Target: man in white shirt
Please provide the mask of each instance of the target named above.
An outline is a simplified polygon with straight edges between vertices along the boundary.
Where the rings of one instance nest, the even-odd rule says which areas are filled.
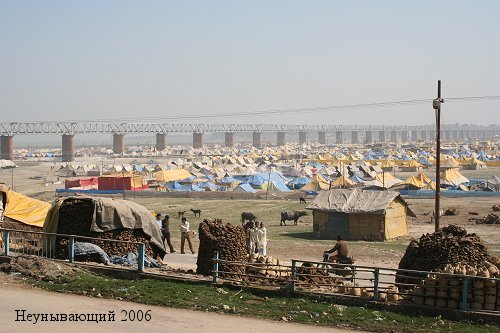
[[[181,254],[184,254],[184,245],[186,240],[187,240],[190,250],[194,255],[196,253],[193,249],[190,237],[189,222],[187,222],[186,218],[182,217],[180,226],[181,232]]]
[[[156,214],[155,222],[159,229],[161,230],[162,227],[161,214],[159,213]]]
[[[262,221],[257,229],[256,227],[256,243],[257,253],[261,255],[266,256],[267,254],[267,231],[265,227],[263,222]]]

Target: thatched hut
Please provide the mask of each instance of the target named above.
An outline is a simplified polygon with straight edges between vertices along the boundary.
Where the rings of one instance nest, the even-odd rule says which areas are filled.
[[[339,233],[347,240],[364,240],[383,241],[408,235],[408,229],[407,216],[415,216],[399,193],[394,191],[369,191],[357,189],[336,189],[328,191],[321,191],[313,202],[306,208],[313,211],[313,228],[319,239],[334,239]]]

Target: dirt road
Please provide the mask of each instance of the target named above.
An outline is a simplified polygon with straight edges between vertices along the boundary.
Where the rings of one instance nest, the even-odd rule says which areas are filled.
[[[151,333],[160,332],[193,333],[200,332],[207,333],[214,332],[221,333],[238,331],[239,333],[250,332],[290,332],[299,331],[303,333],[340,332],[355,332],[344,330],[310,326],[256,319],[252,319],[235,316],[151,306],[121,301],[92,298],[81,296],[54,293],[33,289],[28,289],[8,284],[0,284],[0,291],[0,321],[2,325],[1,332],[37,332],[49,329],[51,333],[64,332],[81,332],[104,333],[118,332],[125,333],[146,332]],[[114,311],[116,322],[68,322],[47,322],[39,321],[35,324],[33,319],[29,321],[16,321],[16,318],[22,319],[22,313],[14,310],[26,310],[24,319],[30,314],[106,314],[110,311]],[[120,321],[125,317],[121,310],[138,312],[150,310],[151,321]]]

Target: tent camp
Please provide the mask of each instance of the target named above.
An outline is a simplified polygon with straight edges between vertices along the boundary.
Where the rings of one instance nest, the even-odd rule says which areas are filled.
[[[3,217],[34,227],[40,228],[43,227],[45,218],[51,206],[49,203],[27,197],[19,193],[9,190],[6,186],[0,185],[0,195],[2,198]]]
[[[415,216],[399,193],[394,191],[368,191],[357,189],[336,189],[328,191],[321,191],[312,203],[306,208],[313,211],[313,230],[320,239],[333,239],[340,233],[346,240],[368,240],[383,241],[394,238],[408,235],[408,229],[407,216]]]

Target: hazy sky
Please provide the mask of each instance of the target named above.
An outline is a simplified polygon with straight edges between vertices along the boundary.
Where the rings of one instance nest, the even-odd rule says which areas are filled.
[[[443,97],[500,95],[500,1],[271,1],[208,1],[10,1],[0,0],[0,121],[58,120],[159,117],[238,112],[435,98],[437,78],[443,80]],[[189,120],[193,122],[344,124],[426,124],[435,121],[431,104],[406,107],[297,114]],[[500,101],[489,102],[445,103],[443,107],[443,123],[498,124]]]

